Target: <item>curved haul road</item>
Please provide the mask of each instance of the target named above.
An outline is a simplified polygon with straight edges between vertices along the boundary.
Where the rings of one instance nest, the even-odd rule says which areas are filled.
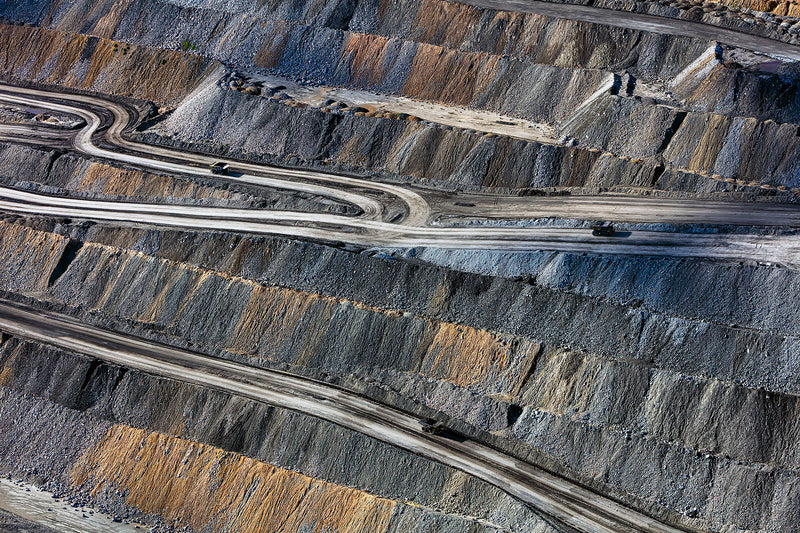
[[[675,533],[686,530],[662,523],[583,487],[471,440],[454,439],[423,433],[418,417],[321,382],[277,371],[256,368],[121,335],[81,324],[71,319],[28,309],[0,299],[0,329],[14,335],[104,360],[110,363],[168,378],[212,388],[273,405],[309,414],[463,471],[490,483],[561,523],[584,533],[622,533],[626,532]]]
[[[360,217],[290,211],[249,210],[170,205],[79,200],[0,188],[0,211],[178,227],[188,229],[269,234],[353,244],[368,247],[430,247],[450,249],[523,251],[550,250],[590,253],[708,258],[735,261],[748,260],[800,268],[800,235],[696,234],[644,231],[613,237],[593,237],[586,229],[493,227],[489,226],[443,227],[428,223],[434,210],[421,194],[407,187],[316,172],[284,169],[229,160],[236,174],[225,179],[324,196],[360,207],[363,213]],[[87,125],[73,137],[74,148],[89,155],[153,170],[214,178],[207,165],[215,158],[132,142],[121,135],[132,119],[125,106],[97,97],[58,93],[0,85],[0,101],[49,109],[82,117]],[[800,218],[797,206],[760,206],[756,204],[728,204],[602,196],[591,198],[516,201],[516,216],[533,215],[539,217],[589,214],[618,221],[721,223],[797,226]],[[103,120],[87,106],[103,107],[112,113],[114,121],[105,133],[105,140],[119,149],[110,151],[94,144]],[[405,206],[406,216],[398,223],[388,223],[386,195]],[[473,209],[482,216],[511,215],[507,207],[487,207],[488,198]],[[0,130],[12,134],[22,134],[25,128],[11,125]],[[437,216],[448,215],[448,206],[441,202],[436,208]],[[456,204],[450,201],[451,213],[459,214]],[[430,199],[442,195],[429,193]]]
[[[363,214],[356,218],[333,215],[280,211],[259,211],[66,199],[0,188],[0,210],[201,229],[277,234],[370,245],[519,250],[539,249],[773,261],[800,268],[800,242],[797,237],[686,235],[657,232],[637,232],[627,239],[589,238],[585,230],[497,228],[445,228],[428,226],[432,211],[423,196],[407,188],[332,175],[283,169],[232,161],[240,182],[324,196],[360,207]],[[246,366],[116,334],[0,301],[0,330],[152,374],[209,387],[316,416],[474,475],[527,503],[539,511],[578,531],[608,533],[631,532],[676,533],[684,530],[660,522],[580,486],[471,440],[459,441],[423,433],[417,417],[323,383],[283,373]],[[131,119],[124,106],[100,98],[46,92],[0,85],[2,101],[43,107],[80,116],[88,123],[71,141],[76,149],[89,155],[153,170],[212,177],[208,169],[191,165],[209,165],[215,158],[129,142],[122,134]],[[798,212],[793,208],[747,206],[733,211],[731,206],[617,197],[611,202],[608,198],[540,201],[526,199],[515,214],[530,213],[539,217],[589,214],[617,220],[639,222],[752,223],[762,225],[797,225]],[[789,59],[800,60],[800,47],[728,29],[688,21],[574,5],[524,0],[459,0],[472,5],[714,40]],[[103,121],[81,103],[106,108],[115,117],[105,139],[121,151],[99,149],[92,140]],[[385,207],[376,196],[390,194],[406,205],[407,215],[400,225],[383,222]],[[64,134],[7,125],[1,131],[14,137],[36,136],[46,144],[56,144]],[[491,217],[491,209],[479,204],[474,211]],[[449,214],[439,206],[438,215]],[[455,208],[454,215],[467,215]]]

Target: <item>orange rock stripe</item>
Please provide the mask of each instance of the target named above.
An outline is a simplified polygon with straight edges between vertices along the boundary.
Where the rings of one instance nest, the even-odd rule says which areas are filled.
[[[146,513],[155,513],[180,525],[198,529],[210,526],[219,531],[288,533],[300,530],[312,532],[379,533],[386,530],[396,502],[369,494],[363,491],[319,480],[214,447],[158,433],[118,425],[112,427],[103,439],[92,449],[88,450],[71,472],[71,479],[75,487],[97,494],[105,490],[119,490],[126,494],[126,502]]]

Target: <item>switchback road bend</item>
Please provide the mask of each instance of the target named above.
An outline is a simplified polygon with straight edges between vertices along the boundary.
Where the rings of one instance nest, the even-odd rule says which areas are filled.
[[[236,172],[229,178],[271,188],[308,193],[359,207],[359,216],[284,210],[254,210],[72,199],[4,188],[0,188],[0,209],[7,212],[175,227],[193,230],[212,230],[277,235],[370,247],[430,247],[448,249],[518,251],[551,250],[586,253],[659,256],[764,262],[800,269],[800,236],[735,233],[678,233],[666,231],[635,231],[615,236],[595,237],[586,229],[547,227],[514,227],[480,223],[451,228],[435,222],[432,212],[440,219],[463,214],[456,202],[437,193],[427,195],[410,187],[319,172],[279,168],[231,160],[227,161]],[[502,198],[471,195],[471,220],[498,219],[581,217],[645,223],[732,223],[792,227],[800,222],[797,205],[763,207],[759,205],[616,196],[578,197],[571,199]],[[209,156],[132,142],[122,136],[132,119],[126,106],[93,96],[66,94],[0,85],[0,102],[33,106],[80,117],[87,123],[77,134],[69,132],[74,149],[88,155],[152,171],[215,178],[208,165],[215,160]],[[102,107],[115,119],[105,132],[106,141],[119,149],[114,150],[98,147],[93,140],[102,120],[91,108]],[[40,128],[0,125],[0,135],[35,137]],[[403,206],[404,214],[398,221],[385,221],[389,204]],[[39,139],[44,146],[54,142],[52,131]]]

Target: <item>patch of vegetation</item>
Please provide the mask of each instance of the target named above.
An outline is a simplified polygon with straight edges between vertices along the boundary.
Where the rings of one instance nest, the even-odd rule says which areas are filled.
[[[180,49],[183,51],[195,50],[196,46],[187,40],[184,40],[180,45]]]

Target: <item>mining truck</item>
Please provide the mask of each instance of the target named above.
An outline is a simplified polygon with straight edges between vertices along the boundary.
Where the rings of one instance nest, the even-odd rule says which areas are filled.
[[[615,230],[611,222],[603,221],[598,221],[591,224],[592,236],[612,236],[615,234]]]
[[[210,164],[210,169],[213,174],[224,175],[228,174],[229,164],[219,161]]]
[[[449,429],[442,423],[433,419],[427,418],[420,422],[423,432],[434,435],[441,435]]]

